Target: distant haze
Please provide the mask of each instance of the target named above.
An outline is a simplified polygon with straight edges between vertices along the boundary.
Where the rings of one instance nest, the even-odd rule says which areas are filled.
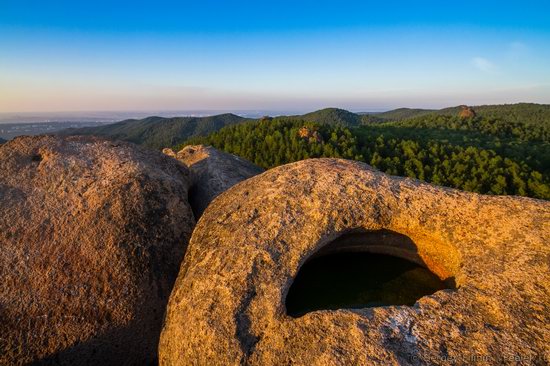
[[[128,119],[139,119],[151,116],[170,117],[178,117],[187,116],[200,117],[217,115],[225,113],[232,113],[243,117],[252,118],[257,118],[268,115],[270,116],[289,115],[304,113],[310,111],[292,110],[229,110],[172,110],[164,111],[160,110],[130,111],[70,111],[48,112],[10,112],[0,113],[0,124],[17,123],[29,122],[30,123],[53,122],[97,122],[110,123]]]

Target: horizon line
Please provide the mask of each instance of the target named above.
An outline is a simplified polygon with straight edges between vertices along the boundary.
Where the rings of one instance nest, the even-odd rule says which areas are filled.
[[[46,111],[42,110],[30,111],[0,111],[0,115],[14,115],[19,114],[23,115],[38,114],[54,114],[58,113],[62,114],[73,113],[152,113],[156,112],[163,113],[188,112],[220,112],[220,114],[228,113],[232,113],[236,114],[240,112],[287,112],[308,113],[331,108],[345,110],[355,113],[368,112],[384,112],[399,109],[415,109],[438,110],[466,105],[472,107],[476,107],[490,105],[506,105],[525,104],[550,105],[550,103],[541,103],[526,101],[518,101],[516,102],[490,103],[478,104],[472,104],[464,103],[449,105],[442,107],[409,106],[411,105],[394,107],[366,108],[349,108],[334,106],[328,106],[314,109],[308,108],[294,108],[290,109],[280,108],[237,108],[233,109],[229,108],[206,108],[164,109],[91,109],[73,110],[69,109],[65,110]]]

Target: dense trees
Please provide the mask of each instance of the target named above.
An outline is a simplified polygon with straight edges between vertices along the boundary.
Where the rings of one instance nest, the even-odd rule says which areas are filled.
[[[178,149],[187,144],[196,144],[201,143],[210,145],[245,158],[264,168],[271,168],[279,165],[312,157],[339,157],[349,159],[363,160],[357,151],[357,141],[349,129],[339,126],[322,125],[298,120],[277,118],[272,120],[264,120],[257,122],[250,122],[226,127],[206,137],[199,137],[191,139],[184,144],[177,147]],[[299,130],[304,126],[313,131],[318,131],[322,137],[322,142],[313,137],[303,139],[299,135]]]
[[[394,123],[391,125],[419,128],[432,128],[473,131],[478,131],[485,134],[504,137],[512,137],[524,141],[536,141],[549,142],[550,138],[550,123],[526,123],[518,121],[509,121],[499,118],[478,117],[470,118],[461,118],[457,116],[431,114],[425,116],[417,117]]]
[[[346,110],[335,108],[327,108],[316,111],[299,116],[295,116],[291,118],[297,118],[309,122],[313,122],[321,124],[339,125],[348,127],[359,126],[363,121],[363,117],[355,113],[350,112]]]
[[[93,127],[87,127],[75,129],[69,129],[59,132],[59,134],[68,135],[98,135],[132,142],[153,148],[160,149],[180,143],[192,136],[206,135],[225,126],[246,121],[242,117],[232,114],[222,114],[220,115],[205,117],[175,117],[171,118],[155,117],[150,117],[139,120],[127,120],[108,125]]]
[[[319,124],[295,118],[277,118],[228,126],[205,137],[193,138],[184,144],[208,144],[243,157],[265,168],[269,168],[291,162],[312,157],[336,157],[363,161],[389,174],[412,177],[442,185],[480,193],[520,195],[550,199],[550,186],[547,169],[544,162],[548,160],[548,143],[522,144],[513,130],[506,129],[494,131],[484,119],[462,120],[449,117],[431,117],[423,122],[421,119],[396,123],[349,128],[338,125]],[[502,135],[502,131],[508,131],[503,136],[509,138],[504,140],[492,134]],[[304,127],[317,134],[299,132]],[[528,155],[539,151],[543,156],[535,157]],[[527,135],[522,132],[518,136],[532,136],[526,131]]]

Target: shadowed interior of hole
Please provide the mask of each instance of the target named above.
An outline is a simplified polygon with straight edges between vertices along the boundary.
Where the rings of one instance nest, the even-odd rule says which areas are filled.
[[[324,246],[307,260],[300,269],[289,290],[286,299],[286,307],[288,315],[298,317],[315,310],[329,310],[396,305],[412,305],[420,298],[446,288],[453,288],[453,281],[443,281],[429,270],[418,253],[415,243],[407,236],[387,230],[352,232],[343,235]]]

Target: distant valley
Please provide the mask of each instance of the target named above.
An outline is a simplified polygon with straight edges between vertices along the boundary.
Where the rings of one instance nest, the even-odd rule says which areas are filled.
[[[24,122],[4,123],[0,124],[0,144],[4,140],[9,140],[15,137],[25,135],[33,135],[50,134],[70,128],[95,127],[106,124],[105,122],[79,121],[73,121],[75,122],[67,121],[59,122]]]

